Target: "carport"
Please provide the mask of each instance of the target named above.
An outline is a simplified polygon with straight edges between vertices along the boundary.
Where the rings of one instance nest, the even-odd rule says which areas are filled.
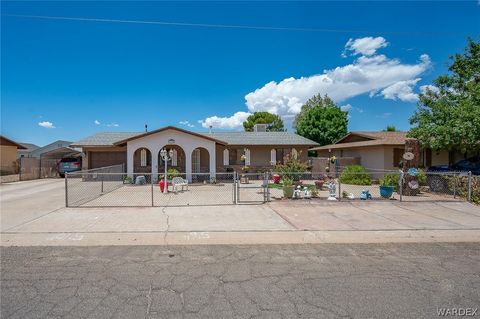
[[[78,149],[67,147],[63,147],[41,154],[39,158],[29,157],[24,157],[20,158],[20,180],[28,180],[42,178],[47,178],[58,177],[57,164],[62,158],[69,157],[81,157],[82,154],[80,150]]]

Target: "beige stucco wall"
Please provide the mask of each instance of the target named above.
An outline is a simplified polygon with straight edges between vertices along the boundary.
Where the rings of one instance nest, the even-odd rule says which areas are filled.
[[[308,148],[303,146],[277,146],[279,145],[251,146],[244,145],[242,146],[227,146],[217,145],[216,150],[216,163],[217,167],[224,167],[223,162],[223,152],[225,148],[230,149],[237,149],[237,160],[240,164],[240,158],[244,151],[244,148],[248,148],[250,151],[250,167],[272,167],[274,166],[270,163],[271,157],[271,149],[288,149],[295,148],[299,153],[301,162],[307,162],[308,158]],[[235,164],[231,163],[229,166],[233,166]]]
[[[14,162],[16,161],[17,155],[17,146],[0,145],[0,165],[2,170],[6,170],[14,172],[15,168],[15,166]]]
[[[449,161],[449,152],[445,150],[441,150],[443,151],[432,151],[431,164],[432,166],[439,165],[448,165]]]

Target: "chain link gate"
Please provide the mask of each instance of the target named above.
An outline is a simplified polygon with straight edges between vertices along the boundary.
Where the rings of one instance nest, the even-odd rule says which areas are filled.
[[[236,174],[235,189],[235,204],[256,203],[264,203],[269,201],[269,189],[268,185],[269,179],[269,175],[266,171],[265,173],[248,173]]]

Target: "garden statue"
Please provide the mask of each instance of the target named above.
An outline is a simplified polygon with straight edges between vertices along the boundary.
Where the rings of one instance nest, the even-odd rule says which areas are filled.
[[[337,200],[336,197],[336,185],[334,181],[333,180],[329,182],[328,188],[329,192],[329,196],[327,200]]]
[[[310,199],[312,197],[311,193],[305,185],[304,189],[303,198],[306,199]]]
[[[299,184],[295,190],[293,196],[294,199],[298,199],[302,198],[302,194],[301,187]]]
[[[360,199],[363,200],[372,199],[372,196],[370,192],[368,191],[370,190],[363,190],[360,195]]]

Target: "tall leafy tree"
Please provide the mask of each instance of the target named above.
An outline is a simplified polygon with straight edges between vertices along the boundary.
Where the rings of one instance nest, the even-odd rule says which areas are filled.
[[[303,136],[317,142],[322,145],[330,144],[347,134],[347,127],[348,123],[347,112],[342,111],[338,105],[336,105],[334,101],[326,95],[323,97],[319,94],[309,99],[302,107],[300,112],[296,117],[293,125],[299,135]]]
[[[480,40],[476,41],[469,38],[464,54],[456,54],[450,57],[452,61],[449,67],[450,74],[439,76],[434,82],[435,86],[430,86],[424,93],[419,95],[419,103],[416,111],[410,119],[410,123],[414,126],[408,134],[412,137],[418,138],[422,146],[438,150],[442,149],[457,150],[464,153],[468,151],[480,152]]]
[[[254,124],[268,124],[268,131],[285,131],[283,121],[280,116],[267,112],[255,112],[249,116],[243,124],[245,131],[253,131]]]

